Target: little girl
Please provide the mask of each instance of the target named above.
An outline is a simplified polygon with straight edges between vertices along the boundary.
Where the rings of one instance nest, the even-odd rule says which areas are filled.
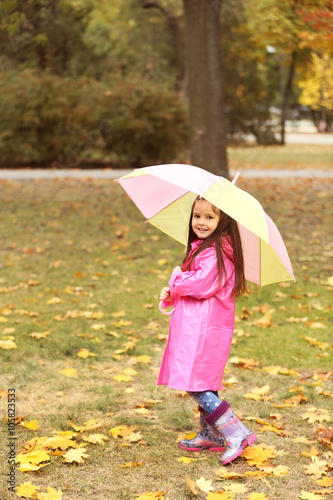
[[[227,402],[219,399],[217,390],[223,389],[222,380],[225,367],[230,350],[234,328],[235,314],[235,298],[241,296],[246,290],[243,255],[241,241],[236,221],[198,195],[193,204],[190,219],[187,251],[182,266],[174,268],[168,286],[162,289],[160,298],[164,307],[174,306],[174,311],[171,317],[169,336],[160,371],[158,384],[185,391],[199,404],[201,429],[196,437],[190,440],[182,440],[179,447],[191,451],[206,449],[224,452],[220,459],[223,465],[229,463],[240,455],[247,446],[252,444],[257,438],[235,415]]]

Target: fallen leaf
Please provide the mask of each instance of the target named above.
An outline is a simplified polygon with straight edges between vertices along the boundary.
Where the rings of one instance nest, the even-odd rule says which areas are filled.
[[[12,349],[16,349],[17,347],[17,345],[11,340],[0,340],[0,349],[8,350]]]
[[[302,494],[298,497],[302,500],[318,500],[323,498],[319,495],[318,495],[302,490]]]
[[[77,377],[77,373],[75,369],[73,368],[67,368],[69,369],[64,369],[61,371],[59,372],[69,378],[75,378]]]
[[[212,480],[207,480],[202,476],[200,479],[196,480],[196,484],[200,490],[207,493],[213,489],[212,484]]]
[[[105,435],[96,433],[97,434],[91,434],[87,436],[82,436],[83,440],[84,440],[90,443],[97,444],[102,444],[105,442],[103,441],[108,439]]]
[[[178,460],[177,461],[187,464],[192,462],[197,461],[197,459],[193,459],[188,457],[180,457],[176,459]]]
[[[328,487],[332,486],[333,484],[333,478],[327,477],[323,477],[325,478],[320,479],[315,483],[319,485],[319,486]]]
[[[37,500],[62,500],[62,493],[59,487],[58,491],[57,492],[54,488],[47,486],[46,489],[46,493],[42,493],[42,492],[37,494]]]
[[[72,449],[67,452],[64,456],[65,462],[70,463],[74,462],[79,463],[84,463],[84,458],[87,458],[91,455],[86,454],[86,448],[81,448],[77,449]]]
[[[317,479],[321,478],[321,477],[327,470],[327,462],[325,461],[319,461],[319,460],[314,462],[309,465],[305,465],[302,467],[305,467],[306,471],[305,473],[308,475],[312,475]]]
[[[36,430],[40,427],[39,426],[37,419],[33,419],[35,420],[28,422],[30,421],[24,421],[19,424],[31,430]]]
[[[235,494],[233,492],[227,491],[218,491],[216,492],[209,492],[207,497],[207,500],[232,500],[235,498]]]
[[[264,493],[254,493],[256,492],[252,493],[246,497],[246,500],[269,500]]]
[[[29,481],[19,485],[16,490],[16,495],[21,498],[21,497],[28,498],[36,498],[35,493],[37,493],[40,488],[32,484],[31,481]]]
[[[91,352],[88,349],[84,348],[83,348],[79,350],[77,354],[78,357],[81,358],[85,359],[90,356],[95,356],[97,355]]]
[[[141,463],[134,461],[132,462],[127,463],[118,465],[123,468],[142,467],[140,466],[142,466],[146,463],[145,462],[141,462]]]
[[[194,481],[186,474],[185,477],[186,482],[190,489],[193,494],[196,495],[198,494],[198,490],[196,489],[196,485]]]

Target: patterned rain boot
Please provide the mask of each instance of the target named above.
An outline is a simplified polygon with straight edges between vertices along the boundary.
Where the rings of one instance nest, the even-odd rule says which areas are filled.
[[[215,434],[220,438],[224,437],[227,445],[226,451],[220,459],[222,466],[236,459],[244,450],[248,446],[254,443],[257,438],[258,437],[249,430],[238,418],[233,412],[227,402],[223,402],[220,406],[209,415],[205,420],[207,424],[211,426]],[[227,410],[225,410],[227,404]]]
[[[179,447],[188,451],[199,451],[203,449],[208,449],[214,452],[225,452],[225,447],[223,437],[219,437],[215,435],[210,425],[206,423],[205,418],[209,415],[199,406],[200,416],[200,429],[198,434],[192,439],[188,440],[184,439],[179,442]]]

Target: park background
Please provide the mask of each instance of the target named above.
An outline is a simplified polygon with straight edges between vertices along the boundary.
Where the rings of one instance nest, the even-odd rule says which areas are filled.
[[[332,270],[332,50],[332,2],[269,0],[196,1],[1,0],[0,43],[0,195],[1,245],[0,284],[1,424],[1,498],[73,499],[235,499],[244,500],[318,499],[332,497]],[[192,163],[228,177],[241,170],[237,185],[254,195],[280,228],[292,261],[297,281],[261,288],[250,285],[250,294],[237,302],[236,330],[225,380],[225,397],[259,437],[255,445],[225,469],[220,467],[217,454],[191,454],[178,449],[177,440],[198,429],[198,413],[185,394],[155,386],[168,331],[168,320],[157,311],[159,292],[183,257],[183,247],[147,224],[117,183],[110,179],[125,169],[167,162]],[[212,107],[209,68],[202,69],[203,79],[192,80],[204,62],[190,45],[199,19],[205,19],[205,28],[220,64],[222,88],[223,104],[216,113],[204,113],[205,106]],[[16,388],[16,495],[8,491],[8,390]],[[208,129],[220,134],[219,149],[210,156]],[[41,178],[43,171],[53,174],[51,180]],[[199,47],[209,41],[198,36]]]

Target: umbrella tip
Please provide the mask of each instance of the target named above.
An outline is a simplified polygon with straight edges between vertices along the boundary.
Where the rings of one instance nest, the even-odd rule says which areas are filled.
[[[240,175],[240,172],[237,172],[233,180],[232,179],[232,184],[234,184],[235,185],[237,180]]]

